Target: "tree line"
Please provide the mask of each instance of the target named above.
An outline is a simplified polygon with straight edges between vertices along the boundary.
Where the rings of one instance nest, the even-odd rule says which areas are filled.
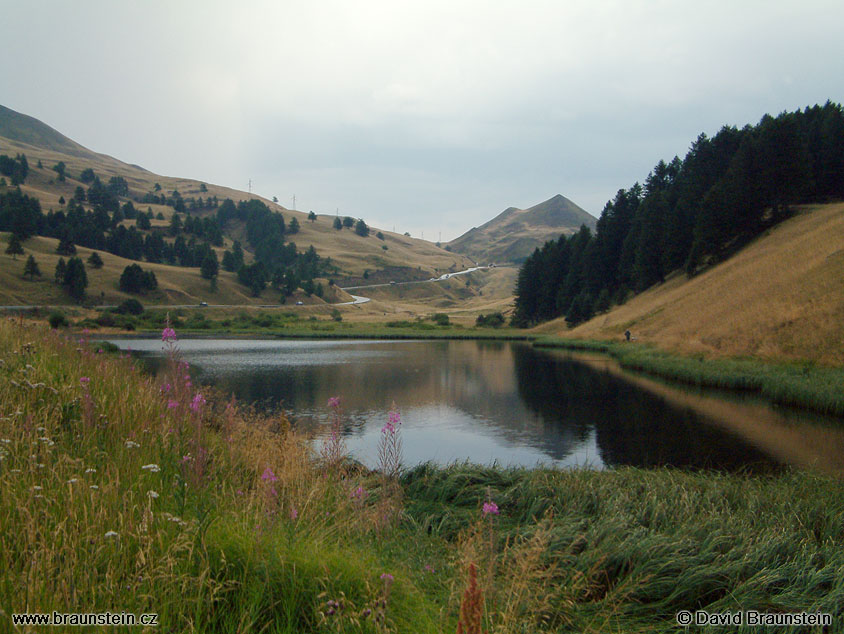
[[[689,276],[725,259],[769,227],[792,215],[795,204],[844,199],[844,113],[840,104],[829,102],[775,117],[766,114],[757,125],[740,128],[725,126],[712,138],[702,133],[692,144],[685,158],[658,162],[644,182],[619,191],[604,207],[594,234],[584,225],[577,233],[548,242],[525,261],[518,276],[513,324],[524,327],[564,315],[570,325],[578,324],[665,279],[668,274],[680,268]]]

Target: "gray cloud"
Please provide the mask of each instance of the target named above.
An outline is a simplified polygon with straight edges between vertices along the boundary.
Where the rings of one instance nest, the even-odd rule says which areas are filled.
[[[37,117],[88,147],[165,174],[192,177],[245,189],[251,177],[258,192],[289,204],[296,193],[297,207],[364,217],[370,224],[450,239],[511,205],[528,206],[560,192],[596,215],[617,189],[644,179],[657,160],[683,154],[699,132],[715,133],[721,125],[753,123],[765,114],[842,98],[839,78],[844,74],[844,46],[838,33],[844,10],[834,2],[586,2],[481,2],[434,0],[426,2],[220,2],[70,3],[37,1],[6,6],[0,33],[6,51],[22,51],[0,69],[0,103]]]

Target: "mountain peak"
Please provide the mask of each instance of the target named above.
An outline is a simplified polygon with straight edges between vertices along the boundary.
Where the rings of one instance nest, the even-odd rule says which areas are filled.
[[[549,199],[526,209],[510,207],[485,224],[473,229],[450,242],[449,246],[452,251],[465,254],[479,261],[504,262],[520,263],[537,247],[542,246],[546,241],[558,239],[560,235],[574,233],[584,224],[594,230],[596,223],[596,219],[563,195],[557,194]]]

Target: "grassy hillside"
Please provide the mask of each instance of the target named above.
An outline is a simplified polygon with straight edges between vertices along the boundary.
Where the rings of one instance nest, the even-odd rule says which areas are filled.
[[[15,155],[20,152],[26,155],[30,167],[29,174],[21,188],[23,193],[38,198],[45,213],[50,209],[58,211],[62,206],[58,199],[70,200],[77,186],[88,187],[79,180],[82,171],[90,167],[104,183],[114,176],[122,176],[128,183],[131,198],[139,198],[152,191],[157,183],[163,192],[178,190],[183,197],[217,197],[219,201],[229,198],[236,202],[261,197],[233,189],[194,180],[157,175],[142,168],[89,150],[35,119],[0,106],[0,154]],[[287,223],[295,216],[301,228],[299,233],[288,237],[302,252],[312,245],[322,258],[330,257],[340,270],[340,276],[355,276],[385,268],[400,267],[415,271],[416,277],[420,279],[449,270],[460,270],[472,265],[468,258],[445,251],[426,241],[383,230],[384,240],[376,238],[379,228],[371,227],[370,237],[360,237],[347,227],[338,232],[333,227],[334,215],[318,214],[315,222],[307,221],[307,213],[289,210],[268,200],[262,199],[268,207],[283,214]],[[167,206],[134,203],[141,210],[151,209],[154,214],[162,213],[166,219],[153,222],[153,226],[168,225],[173,211]],[[227,230],[227,246],[235,239],[242,239],[242,228],[235,221]],[[198,270],[175,268],[166,277],[198,277]],[[184,294],[193,298],[201,294],[198,288],[167,294],[174,301]],[[61,183],[52,167],[61,162],[65,162],[67,178]],[[187,279],[183,284],[174,282],[174,286],[194,287]],[[30,287],[17,288],[16,294],[25,293]],[[211,212],[196,212],[200,217]]]
[[[562,319],[535,328],[536,332],[582,338],[621,339],[628,328],[637,340],[682,353],[715,356],[750,355],[766,359],[808,359],[822,364],[841,365],[844,361],[844,286],[840,283],[844,260],[844,203],[804,207],[796,216],[772,229],[730,259],[691,279],[679,274],[580,326],[569,331]]]

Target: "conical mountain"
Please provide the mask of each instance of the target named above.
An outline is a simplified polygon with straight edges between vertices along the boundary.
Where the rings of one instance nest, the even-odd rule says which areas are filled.
[[[562,195],[559,194],[543,202],[526,209],[510,207],[482,226],[474,228],[447,244],[449,251],[467,255],[480,263],[519,263],[529,256],[535,248],[540,247],[548,240],[557,239],[563,234],[571,234],[577,232],[583,224],[594,231],[596,224],[596,219],[580,207]]]

